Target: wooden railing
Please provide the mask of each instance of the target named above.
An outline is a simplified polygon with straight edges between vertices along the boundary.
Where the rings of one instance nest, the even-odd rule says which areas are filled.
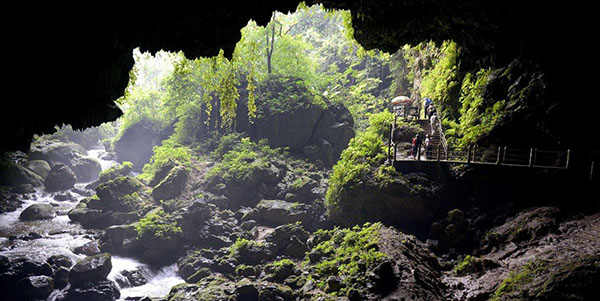
[[[440,143],[436,149],[427,150],[420,147],[414,160],[428,162],[443,162],[461,164],[478,164],[493,165],[516,166],[542,168],[568,169],[571,154],[570,150],[563,151],[541,150],[535,148],[525,149],[514,149],[506,147],[488,148],[480,147],[476,145],[472,145],[465,147],[450,147],[444,152]],[[395,158],[396,153],[392,154]]]

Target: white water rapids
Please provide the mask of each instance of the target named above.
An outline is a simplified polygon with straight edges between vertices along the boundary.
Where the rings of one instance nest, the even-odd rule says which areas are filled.
[[[82,191],[88,183],[77,183],[74,188],[67,191],[74,197],[75,201],[59,201],[55,199],[57,193],[46,192],[42,187],[37,188],[35,193],[27,194],[22,206],[15,211],[0,214],[0,254],[12,259],[25,257],[38,262],[43,262],[53,255],[66,255],[74,262],[83,259],[86,255],[74,254],[73,249],[89,242],[96,236],[93,230],[84,229],[77,223],[72,223],[66,214],[72,209],[85,197],[77,192]],[[115,281],[120,289],[121,296],[119,300],[123,300],[128,297],[144,296],[153,297],[161,297],[167,294],[174,285],[185,282],[177,273],[176,264],[158,269],[150,267],[132,258],[112,256],[112,269],[107,279]],[[55,218],[47,220],[25,221],[19,220],[19,214],[29,206],[37,203],[44,203],[51,204],[57,213]],[[136,287],[120,287],[119,282],[127,284],[127,279],[121,275],[121,271],[139,271],[147,281],[146,284]],[[115,161],[105,160],[101,158],[105,152],[103,147],[88,151],[88,156],[97,159],[100,163],[103,170],[115,165]],[[20,239],[31,233],[39,234],[42,238],[32,239]],[[61,292],[55,291],[47,300],[54,300]]]

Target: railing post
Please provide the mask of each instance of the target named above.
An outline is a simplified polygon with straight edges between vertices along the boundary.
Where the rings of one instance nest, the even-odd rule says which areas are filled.
[[[393,156],[392,163],[394,163],[396,161],[397,157],[397,144],[394,143],[393,150]]]
[[[470,145],[468,146],[467,157],[467,163],[471,163],[471,154],[472,146]]]
[[[437,160],[438,162],[440,161],[441,151],[440,153],[441,148],[441,144],[438,144],[437,147]]]
[[[417,161],[420,161],[421,153],[421,145],[418,145],[417,150]]]
[[[476,162],[476,155],[477,149],[477,145],[474,145],[473,148],[472,162]]]
[[[534,152],[534,148],[530,148],[529,161],[529,167],[533,167],[533,160]]]
[[[496,165],[500,165],[502,156],[502,148],[500,145],[498,148],[497,158]]]
[[[504,146],[502,154],[502,159],[501,163],[505,163],[506,161],[507,146]]]
[[[393,140],[393,131],[392,124],[390,124],[390,130],[388,146],[387,159],[388,162],[392,162],[390,156],[391,158],[391,151]]]
[[[568,148],[567,153],[565,168],[567,169],[569,168],[570,160],[571,150],[569,149]]]
[[[590,181],[593,181],[594,164],[594,162],[596,161],[592,161],[591,163],[590,172]]]

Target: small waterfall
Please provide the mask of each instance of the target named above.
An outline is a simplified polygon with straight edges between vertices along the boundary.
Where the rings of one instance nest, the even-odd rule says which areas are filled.
[[[112,256],[112,261],[113,267],[107,279],[115,281],[119,287],[121,295],[120,300],[130,297],[140,297],[144,296],[153,297],[161,297],[169,293],[171,287],[184,282],[184,280],[177,274],[178,270],[176,264],[170,265],[157,270],[150,267],[134,259],[116,256]],[[121,273],[124,271],[137,271],[142,274],[147,281],[144,285],[133,287],[129,286],[129,280]],[[126,284],[122,288],[120,284]]]
[[[64,255],[70,258],[74,262],[83,259],[85,255],[75,254],[72,250],[89,242],[97,236],[94,230],[83,229],[78,223],[72,223],[67,214],[72,209],[85,197],[77,192],[84,191],[87,183],[77,183],[73,189],[56,193],[49,193],[39,186],[34,193],[26,195],[22,206],[15,211],[0,214],[0,254],[12,258],[29,258],[35,261],[43,262],[53,255]],[[140,296],[161,297],[169,293],[171,287],[185,281],[177,275],[177,265],[172,265],[156,270],[132,258],[113,256],[112,261],[113,268],[107,278],[116,282],[120,289],[122,300],[128,297]],[[52,219],[29,221],[22,221],[18,218],[23,210],[35,203],[51,203],[58,215]],[[127,278],[120,273],[123,271],[137,271],[146,279],[147,283],[137,287],[120,287],[119,283],[128,284]],[[104,147],[88,150],[88,156],[99,161],[103,171],[115,165],[116,161],[102,159],[105,152]],[[48,300],[56,300],[66,293],[68,287],[61,290],[56,290],[49,296]],[[54,198],[58,195],[66,193],[72,196],[70,201],[59,201]],[[31,233],[37,234],[35,239],[25,238]]]
[[[101,166],[101,169],[104,170],[108,169],[117,164],[117,162],[113,160],[106,160],[102,158],[102,155],[106,153],[104,146],[99,146],[96,148],[94,148],[87,151],[89,157],[93,158],[99,161]]]

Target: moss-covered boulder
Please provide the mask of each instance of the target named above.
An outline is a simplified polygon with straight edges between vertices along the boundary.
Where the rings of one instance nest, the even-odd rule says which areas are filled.
[[[296,78],[271,76],[258,87],[257,98],[258,115],[256,121],[247,130],[255,140],[267,138],[271,147],[288,147],[291,152],[302,154],[314,162],[319,162],[324,166],[332,166],[337,160],[342,151],[354,135],[353,126],[354,122],[350,113],[342,104],[328,105],[321,96],[311,92],[303,82]]]
[[[155,186],[152,192],[152,196],[155,201],[165,200],[169,200],[177,197],[181,195],[185,187],[187,181],[188,175],[188,170],[183,166],[177,166],[172,168],[167,176]]]
[[[356,226],[350,229],[320,230],[316,232],[312,249],[306,256],[304,262],[305,267],[313,281],[314,287],[324,293],[334,293],[338,296],[360,296],[365,300],[394,299],[445,300],[445,288],[440,279],[440,267],[436,258],[427,247],[413,236],[407,235],[378,223],[376,224],[366,224],[362,227]],[[305,290],[310,290],[312,286],[307,283]]]
[[[126,161],[114,166],[101,172],[99,175],[98,183],[105,183],[109,181],[114,180],[119,177],[124,176],[128,176],[129,174],[133,169],[133,164],[130,162]]]
[[[104,208],[115,211],[130,211],[139,208],[142,201],[141,193],[144,187],[142,183],[135,178],[127,176],[121,176],[113,180],[100,184],[97,188],[97,194],[103,204]]]

